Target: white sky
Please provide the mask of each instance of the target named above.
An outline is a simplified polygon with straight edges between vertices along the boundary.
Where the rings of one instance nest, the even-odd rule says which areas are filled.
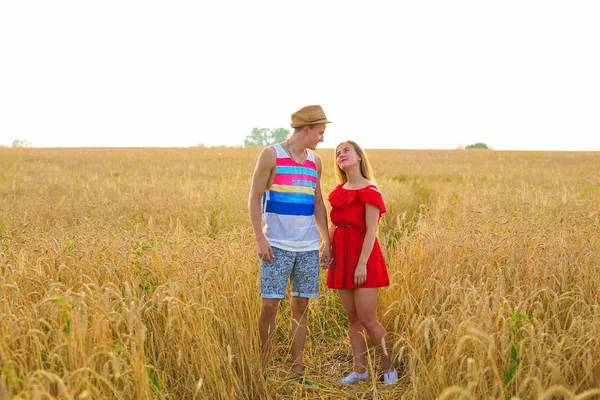
[[[324,147],[333,147],[343,139],[353,139],[367,148],[450,149],[482,141],[497,150],[600,150],[600,1],[565,1],[481,1],[329,1],[325,0],[281,1],[207,1],[48,0],[43,1],[0,1],[0,145],[11,145],[14,139],[24,139],[39,147],[117,146],[148,146],[241,145],[253,127],[289,128],[290,114],[306,104],[321,104],[332,124],[328,126]]]

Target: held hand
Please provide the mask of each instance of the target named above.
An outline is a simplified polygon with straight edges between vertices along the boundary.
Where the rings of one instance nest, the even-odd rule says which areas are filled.
[[[272,248],[266,239],[262,239],[258,241],[257,242],[257,252],[260,259],[268,263],[272,263],[274,258],[274,253]]]
[[[320,263],[321,267],[325,269],[329,268],[329,267],[333,261],[333,259],[331,255],[331,250],[330,246],[325,246],[321,243],[320,259]]]
[[[354,284],[358,286],[359,286],[365,283],[367,278],[366,265],[367,264],[358,264],[354,272]]]

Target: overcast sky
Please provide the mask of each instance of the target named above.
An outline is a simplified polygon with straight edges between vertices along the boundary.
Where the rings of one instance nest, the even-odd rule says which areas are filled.
[[[0,1],[0,145],[11,145],[14,139],[24,139],[39,147],[151,146],[240,145],[254,127],[289,128],[290,114],[306,104],[321,104],[330,120],[323,147],[334,147],[340,140],[353,139],[367,148],[451,149],[480,141],[497,150],[600,150],[600,1],[348,1],[258,1],[86,1],[44,1]]]

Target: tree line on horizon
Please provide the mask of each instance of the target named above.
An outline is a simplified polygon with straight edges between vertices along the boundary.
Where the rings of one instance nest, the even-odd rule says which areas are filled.
[[[255,126],[250,134],[247,135],[244,141],[244,147],[260,147],[269,146],[278,143],[284,142],[290,136],[290,130],[283,128],[277,128],[273,130],[268,128],[256,128]],[[12,143],[12,148],[23,148],[32,147],[32,143],[25,139],[15,139]],[[490,149],[485,143],[477,142],[477,143],[465,146],[464,149]],[[199,143],[196,147],[205,147],[203,143]],[[240,146],[232,146],[236,148]],[[1,147],[9,147],[7,146],[0,146]]]
[[[247,135],[244,141],[244,147],[250,147],[259,146],[261,147],[268,146],[285,141],[290,136],[290,131],[284,128],[278,128],[274,130],[266,128],[256,128],[255,126],[250,134]],[[485,143],[477,142],[477,143],[465,146],[464,149],[490,149]]]
[[[266,128],[258,128],[254,127],[249,135],[247,135],[244,141],[244,147],[263,146],[267,146],[282,142],[286,140],[290,135],[290,131],[284,128],[277,128],[273,130]]]
[[[25,139],[16,139],[12,141],[12,145],[10,147],[15,148],[25,148],[32,147],[32,143]],[[0,147],[9,147],[9,146],[4,145],[0,145]]]

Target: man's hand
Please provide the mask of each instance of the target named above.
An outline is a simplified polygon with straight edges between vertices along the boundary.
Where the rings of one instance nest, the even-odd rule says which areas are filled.
[[[366,265],[366,263],[359,263],[356,267],[354,273],[354,284],[358,286],[364,284],[367,278]]]
[[[265,238],[264,238],[257,240],[257,252],[260,259],[268,263],[272,263],[275,257],[274,254],[273,249]]]
[[[329,267],[333,261],[332,255],[331,254],[331,250],[330,246],[327,246],[323,243],[321,243],[320,250],[320,263],[321,267],[325,269],[329,268]]]

